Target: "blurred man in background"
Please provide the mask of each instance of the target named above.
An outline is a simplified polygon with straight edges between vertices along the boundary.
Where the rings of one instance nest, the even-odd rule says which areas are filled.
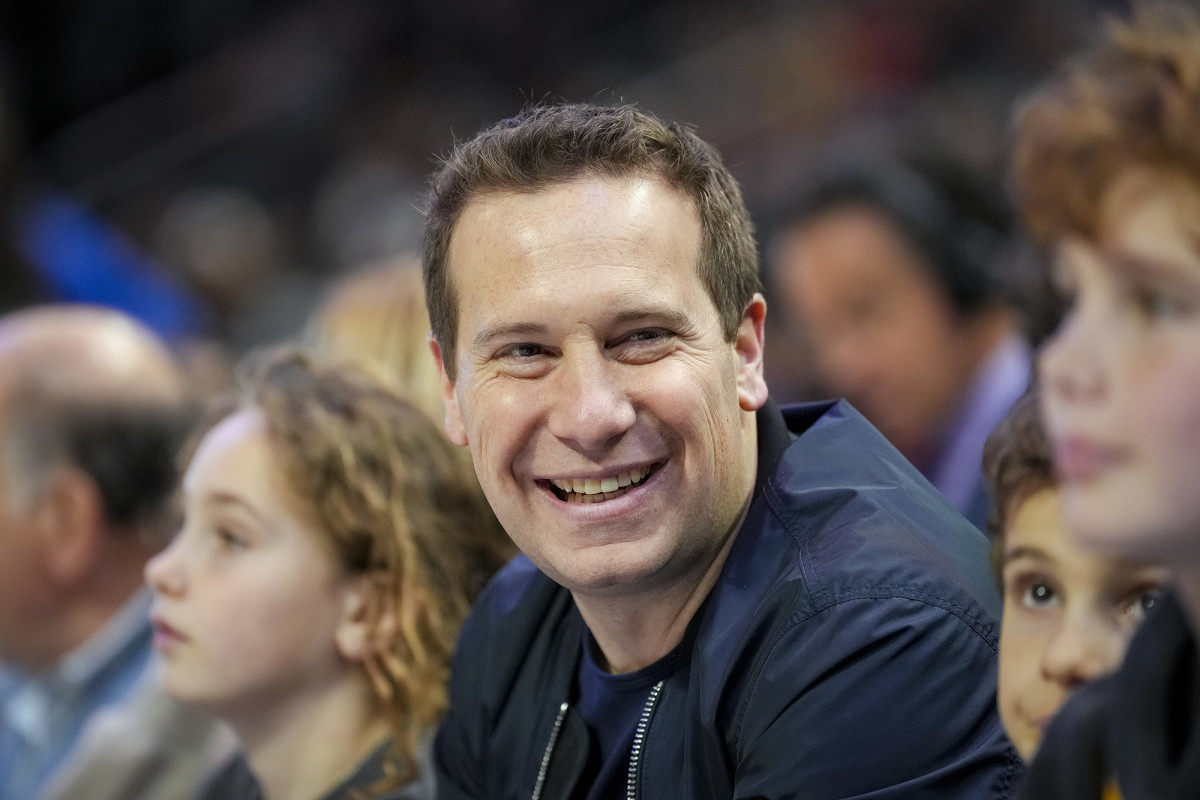
[[[174,526],[175,454],[192,418],[184,378],[169,352],[149,330],[120,312],[82,306],[41,306],[0,317],[0,800],[79,797],[120,799],[186,796],[224,749],[222,734],[208,722],[173,705],[161,692],[151,666],[151,630],[142,575],[145,562],[167,541]]]
[[[911,162],[856,159],[836,162],[815,178],[779,227],[771,254],[771,280],[776,299],[810,345],[818,384],[850,401],[978,528],[986,526],[989,503],[980,468],[983,440],[1027,386],[1031,356],[1019,319],[994,277],[1009,240],[1007,215],[996,199],[977,189],[962,170],[946,162]]]

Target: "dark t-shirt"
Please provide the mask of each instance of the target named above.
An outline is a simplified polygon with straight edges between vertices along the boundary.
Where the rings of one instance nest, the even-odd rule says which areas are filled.
[[[592,735],[592,746],[588,764],[589,774],[581,784],[590,786],[585,800],[605,800],[626,795],[630,756],[639,722],[653,687],[668,676],[675,668],[676,656],[674,652],[647,667],[631,673],[609,674],[598,666],[595,656],[598,646],[590,633],[585,630],[582,657],[577,677],[578,707]]]

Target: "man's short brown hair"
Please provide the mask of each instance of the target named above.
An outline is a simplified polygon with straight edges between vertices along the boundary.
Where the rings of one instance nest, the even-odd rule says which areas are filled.
[[[439,341],[447,373],[454,374],[458,315],[456,295],[447,268],[450,241],[461,212],[472,199],[483,194],[533,192],[582,177],[659,176],[691,198],[699,213],[702,239],[698,272],[720,315],[725,339],[733,342],[746,307],[761,285],[753,228],[736,180],[723,164],[718,153],[686,126],[667,123],[631,105],[551,104],[530,107],[516,117],[496,123],[455,148],[431,178],[422,251],[426,299],[433,335]]]

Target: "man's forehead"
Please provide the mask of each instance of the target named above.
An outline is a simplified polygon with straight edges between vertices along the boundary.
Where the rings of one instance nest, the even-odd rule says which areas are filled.
[[[694,250],[697,265],[702,236],[699,214],[690,198],[658,177],[641,175],[620,177],[585,176],[526,192],[492,190],[475,196],[464,206],[447,245],[447,267],[451,277],[460,272],[463,264],[477,266],[507,255],[522,255],[546,247],[572,245],[587,249],[592,241],[600,257],[616,252],[604,249],[621,238],[651,249],[667,237],[671,247],[685,253]]]
[[[565,209],[560,200],[565,197],[572,197],[582,200],[604,197],[609,200],[614,192],[627,197],[630,203],[647,207],[663,202],[680,201],[695,209],[695,201],[688,193],[658,173],[647,171],[639,171],[626,174],[581,173],[562,179],[521,188],[490,186],[477,188],[463,205],[458,218],[459,225],[465,217],[504,218],[526,207],[535,206],[544,201],[549,202],[552,215],[561,216]]]

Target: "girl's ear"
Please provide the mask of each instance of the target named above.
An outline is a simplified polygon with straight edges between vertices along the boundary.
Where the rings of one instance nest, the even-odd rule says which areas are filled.
[[[388,595],[386,579],[377,573],[369,573],[349,579],[344,593],[342,615],[335,633],[335,641],[339,654],[348,661],[364,662],[388,647],[397,630],[396,603]]]

